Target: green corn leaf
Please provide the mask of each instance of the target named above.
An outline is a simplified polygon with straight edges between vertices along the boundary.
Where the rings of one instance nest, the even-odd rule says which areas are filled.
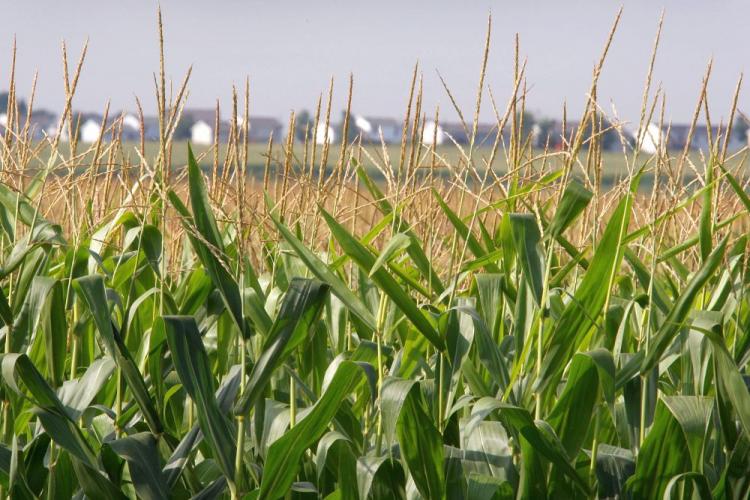
[[[403,470],[398,462],[385,455],[378,457],[368,455],[359,457],[357,461],[357,486],[360,499],[365,498],[387,498],[394,495],[398,498],[405,498],[405,480]]]
[[[109,442],[108,445],[121,457],[127,461],[134,486],[139,498],[146,500],[168,499],[170,495],[159,465],[156,440],[152,434],[143,432]]]
[[[201,429],[212,450],[224,476],[230,481],[234,481],[234,458],[235,452],[234,431],[226,415],[220,411],[214,395],[214,381],[206,352],[195,319],[190,316],[165,316],[158,320],[156,327],[162,329],[166,338],[177,375],[196,406]]]
[[[678,420],[664,403],[660,401],[657,406],[654,422],[638,454],[635,473],[627,482],[626,489],[636,498],[662,498],[671,478],[679,474],[690,471],[691,459],[683,429]]]
[[[152,432],[159,435],[162,431],[163,427],[147,387],[139,370],[119,333],[113,325],[107,300],[103,277],[99,275],[90,275],[74,280],[74,287],[89,309],[107,351],[120,368],[125,379]]]
[[[61,402],[66,408],[72,419],[77,420],[81,415],[89,406],[105,384],[108,382],[110,377],[115,370],[116,364],[111,357],[105,356],[96,360],[89,365],[81,378],[66,381],[58,391],[58,396]]]
[[[344,435],[335,431],[327,432],[319,441],[315,455],[316,472],[319,481],[327,468],[337,478],[342,500],[358,500],[356,467],[357,458],[353,450],[351,441]]]
[[[413,300],[390,275],[385,269],[379,269],[373,274],[372,279],[402,311],[417,329],[439,350],[443,350],[445,346],[443,339],[439,336],[432,322],[419,309]],[[321,208],[321,213],[326,221],[334,237],[341,246],[345,253],[349,255],[364,271],[369,273],[373,266],[376,259],[370,251],[360,243],[342,226],[329,214]]]
[[[362,302],[334,272],[321,260],[308,249],[294,235],[278,218],[271,214],[270,216],[279,231],[285,239],[292,247],[316,278],[330,286],[332,291],[371,331],[375,329],[375,319],[373,315]]]
[[[454,227],[461,238],[465,240],[468,248],[477,259],[486,257],[488,253],[482,246],[468,227],[454,211],[450,208],[437,191],[433,188],[433,195],[440,207],[446,215],[451,223]],[[488,272],[495,273],[501,272],[496,264],[490,261],[485,264],[485,268]]]
[[[440,433],[425,410],[422,396],[417,383],[412,380],[388,379],[384,383],[381,395],[383,416],[386,426],[386,437],[397,434],[402,458],[408,468],[419,492],[425,498],[445,499],[445,477],[443,467],[444,454]]]
[[[555,210],[555,214],[546,229],[546,235],[553,240],[557,239],[576,219],[585,209],[588,205],[593,197],[593,193],[585,188],[581,183],[576,180],[571,180],[566,186],[559,204]]]
[[[721,170],[729,183],[732,189],[738,197],[747,211],[750,212],[750,198],[740,183],[726,168],[722,163],[717,164]]]
[[[705,186],[712,186],[703,193],[700,217],[699,222],[699,237],[700,245],[701,259],[704,263],[711,252],[713,236],[713,212],[712,208],[713,200],[713,175],[714,171],[713,162],[713,154],[706,165],[706,171]]]
[[[411,245],[412,241],[405,233],[397,233],[390,239],[378,256],[369,273],[368,276],[372,277],[373,274],[387,263],[399,253],[407,248]]]
[[[183,437],[170,456],[163,470],[166,482],[170,489],[173,487],[187,464],[188,460],[196,446],[202,441],[203,437],[201,430],[201,423],[197,422],[193,426]],[[235,365],[230,370],[215,395],[218,406],[222,413],[228,413],[239,390],[241,372],[239,365]]]
[[[162,329],[167,340],[175,370],[186,391],[196,406],[201,429],[214,454],[215,459],[226,479],[233,482],[235,475],[235,467],[234,463],[235,453],[234,429],[225,414],[221,412],[214,394],[214,382],[208,358],[196,323],[193,317],[181,316],[165,316],[158,320],[156,327]]]
[[[635,462],[633,454],[630,450],[612,446],[604,443],[599,445],[596,459],[595,470],[598,486],[598,493],[600,498],[613,498],[621,494],[625,489],[625,484],[628,478],[632,476],[635,470]]]
[[[549,423],[555,430],[569,457],[576,457],[583,444],[594,416],[595,406],[600,396],[599,370],[591,356],[577,352],[571,363],[566,384],[547,419]],[[612,367],[614,372],[614,363]]]
[[[18,394],[28,399],[35,405],[30,412],[38,419],[45,431],[55,443],[71,455],[76,476],[83,490],[89,495],[106,494],[108,498],[123,498],[124,496],[117,488],[99,469],[97,457],[83,433],[74,422],[64,406],[25,354],[5,354],[0,359],[0,366],[5,384]]]
[[[643,350],[639,350],[622,368],[617,374],[616,389],[620,388],[638,373],[644,374],[651,370],[659,361],[663,354],[687,320],[691,312],[692,305],[702,288],[714,273],[722,261],[727,241],[726,236],[711,254],[698,272],[694,275],[677,300],[651,341],[652,345],[648,354]]]
[[[265,465],[259,494],[260,498],[276,499],[285,495],[294,480],[299,462],[305,451],[315,443],[324,432],[336,413],[343,399],[357,388],[366,378],[365,367],[360,363],[342,360],[337,366],[334,365],[335,371],[323,393],[309,413],[293,427],[271,445]]]
[[[743,377],[726,345],[723,335],[722,318],[721,312],[704,311],[697,315],[690,328],[705,335],[711,343],[714,359],[714,368],[716,376],[717,401],[722,429],[728,444],[733,447],[737,442],[735,418],[739,421],[740,427],[745,432],[745,439],[750,439],[750,391]],[[725,415],[726,408],[731,408],[735,414],[730,417]]]
[[[387,217],[392,217],[395,223],[394,230],[405,234],[410,238],[411,244],[405,249],[419,270],[424,280],[430,283],[436,294],[439,295],[444,294],[445,288],[424,250],[417,237],[408,221],[404,219],[399,209],[393,207],[377,185],[370,177],[365,169],[355,161],[357,175],[363,182],[372,195],[380,211]]]
[[[220,293],[225,304],[236,326],[243,336],[249,335],[242,313],[242,300],[238,284],[232,276],[225,258],[223,241],[213,214],[210,201],[200,168],[193,154],[192,149],[188,145],[188,180],[192,215],[187,209],[176,194],[172,191],[168,192],[170,200],[181,217],[182,221],[194,249],[214,285]]]
[[[263,392],[273,373],[290,353],[308,337],[310,328],[319,317],[328,293],[328,286],[316,280],[307,280],[300,278],[294,278],[290,284],[278,314],[265,340],[262,352],[254,366],[250,376],[246,391],[234,407],[235,414],[245,415],[256,402]]]
[[[645,357],[641,369],[642,374],[647,372],[655,366],[686,320],[691,311],[693,304],[698,294],[722,263],[727,243],[726,236],[706,259],[702,267],[693,277],[665,319],[663,324],[656,333],[651,341],[651,345],[648,353]]]
[[[4,184],[0,184],[0,203],[10,215],[17,214],[18,221],[28,227],[40,227],[45,226],[55,233],[54,240],[59,243],[64,243],[61,233],[61,226],[52,224],[48,221],[40,214],[38,209],[31,200],[24,194],[12,191],[9,187]]]
[[[535,218],[532,214],[510,214],[510,221],[513,238],[521,270],[524,274],[526,281],[530,286],[537,305],[541,305],[544,276],[544,257],[540,247],[541,237]]]
[[[580,342],[593,326],[601,313],[609,292],[608,285],[619,268],[622,257],[621,241],[626,231],[632,205],[632,194],[628,193],[622,198],[606,227],[592,260],[572,299],[554,325],[553,329],[545,338],[545,351],[541,374],[535,382],[535,388],[541,389],[558,377]]]
[[[96,456],[78,427],[73,423],[64,406],[57,396],[25,354],[5,354],[1,359],[2,374],[5,384],[18,394],[30,399],[35,406],[33,410],[42,423],[46,431],[54,441],[92,469],[97,469],[97,461]],[[24,388],[18,383],[21,382]]]
[[[33,255],[35,251],[41,248],[46,253],[53,245],[62,245],[65,243],[60,234],[60,227],[44,221],[37,221],[31,229],[29,233],[18,240],[11,250],[0,267],[0,278],[3,278],[15,271],[26,261],[27,257]]]
[[[21,351],[37,332],[44,337],[44,347],[43,351],[47,372],[54,387],[58,387],[62,382],[67,345],[67,322],[62,285],[58,280],[43,276],[34,276],[20,312],[17,316],[13,324],[11,347],[14,351]]]
[[[121,491],[103,472],[90,468],[85,464],[75,459],[71,459],[71,464],[82,490],[88,498],[103,498],[117,500],[124,500],[128,498]]]
[[[565,451],[560,442],[554,440],[554,431],[550,428],[546,431],[541,431],[541,424],[550,427],[544,422],[535,422],[528,410],[502,402],[493,398],[482,398],[474,406],[469,424],[471,426],[475,425],[491,413],[497,411],[503,421],[509,426],[519,433],[526,442],[526,449],[547,459],[572,481],[582,492],[588,492],[589,486],[570,463]],[[534,463],[536,458],[530,457],[529,463]],[[534,477],[540,477],[535,472]]]

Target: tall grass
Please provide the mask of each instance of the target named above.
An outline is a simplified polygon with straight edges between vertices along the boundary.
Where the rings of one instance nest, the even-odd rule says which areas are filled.
[[[517,54],[511,96],[503,109],[485,86],[490,30],[481,63],[476,104],[469,117],[456,109],[471,137],[469,146],[424,144],[425,120],[447,115],[449,110],[427,112],[417,66],[407,95],[401,147],[366,147],[357,136],[318,146],[311,133],[330,121],[333,83],[315,111],[315,124],[301,145],[292,134],[269,139],[263,176],[248,176],[249,83],[234,92],[228,144],[194,156],[192,149],[173,141],[187,97],[189,72],[173,93],[166,79],[159,17],[161,57],[155,92],[160,119],[159,148],[121,141],[121,117],[109,122],[106,137],[91,145],[78,144],[72,109],[86,48],[74,69],[63,44],[65,105],[58,129],[68,128],[69,145],[54,137],[38,143],[31,139],[28,117],[19,116],[13,75],[10,80],[9,123],[0,148],[0,317],[3,348],[0,489],[9,498],[746,498],[750,491],[750,393],[746,371],[750,360],[750,295],[746,289],[749,197],[742,176],[746,151],[730,152],[727,147],[736,112],[736,96],[727,125],[698,158],[687,151],[672,157],[665,146],[652,156],[626,140],[620,123],[606,119],[597,99],[598,82],[617,21],[594,71],[585,112],[561,152],[531,148],[524,131],[525,64]],[[603,185],[604,154],[601,141],[609,125],[622,135],[623,175],[609,188]],[[639,130],[645,123],[664,121],[664,96],[651,88],[659,34],[646,80]],[[492,107],[498,122],[491,148],[479,148],[476,125],[483,105]],[[700,94],[693,124],[710,119],[706,88],[710,65]],[[188,148],[186,165],[172,160]]]

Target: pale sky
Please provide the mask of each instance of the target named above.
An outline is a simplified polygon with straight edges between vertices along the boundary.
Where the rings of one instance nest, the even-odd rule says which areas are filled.
[[[208,1],[163,0],[168,76],[179,81],[192,63],[189,107],[212,107],[218,97],[227,110],[232,83],[241,85],[248,74],[251,81],[251,113],[286,119],[291,109],[313,108],[318,94],[327,88],[329,77],[335,77],[334,117],[344,108],[348,73],[355,74],[353,111],[364,115],[402,117],[414,62],[419,61],[424,80],[424,109],[430,115],[438,105],[442,116],[455,116],[435,70],[441,73],[467,116],[472,112],[488,16],[492,11],[493,27],[487,82],[502,108],[512,90],[513,34],[520,33],[521,55],[528,58],[529,110],[551,117],[560,117],[564,100],[574,116],[581,112],[592,72],[620,4],[603,0],[471,1],[380,0],[376,1]],[[63,104],[60,52],[60,40],[68,42],[70,58],[75,61],[86,37],[90,40],[89,51],[74,105],[80,111],[101,111],[109,98],[114,110],[134,108],[134,95],[140,96],[147,113],[154,111],[153,72],[159,69],[155,2],[142,0],[125,2],[112,0],[20,1],[0,0],[0,89],[7,87],[12,37],[18,36],[17,82],[19,95],[28,96],[34,70],[39,70],[37,105],[59,111]],[[714,121],[727,114],[738,76],[750,66],[750,44],[747,37],[750,3],[746,0],[639,0],[627,2],[600,84],[600,101],[609,112],[614,104],[622,120],[638,121],[643,85],[660,12],[665,8],[665,21],[654,79],[667,92],[667,119],[687,122],[692,115],[707,62],[715,58],[709,96]],[[493,115],[488,105],[481,116],[488,121]],[[739,108],[750,103],[742,96]]]

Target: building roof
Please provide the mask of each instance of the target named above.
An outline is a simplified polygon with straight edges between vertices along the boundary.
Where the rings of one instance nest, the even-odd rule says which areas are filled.
[[[380,117],[362,116],[374,127],[393,126],[401,128],[403,124],[401,120],[396,119],[387,117]]]
[[[273,128],[282,127],[282,123],[277,119],[273,117],[261,116],[253,116],[251,115],[249,120],[250,124],[250,130],[254,126],[262,128]]]
[[[444,133],[448,134],[454,140],[459,143],[467,143],[472,132],[473,125],[467,122],[466,127],[461,122],[440,122],[439,125]],[[475,143],[478,144],[494,141],[497,133],[497,124],[493,123],[481,123],[477,124]]]
[[[216,120],[216,110],[211,108],[185,108],[182,113],[182,119],[192,121],[192,122],[203,121],[209,124],[214,124]],[[221,120],[221,116],[219,116],[220,122]]]

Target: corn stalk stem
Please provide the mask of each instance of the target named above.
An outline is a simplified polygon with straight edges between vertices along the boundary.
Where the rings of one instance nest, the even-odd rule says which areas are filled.
[[[380,296],[376,327],[377,357],[377,410],[376,433],[376,456],[380,455],[382,444],[382,400],[383,370],[384,368],[382,354],[383,329],[384,329],[387,312],[387,297],[382,290]]]

